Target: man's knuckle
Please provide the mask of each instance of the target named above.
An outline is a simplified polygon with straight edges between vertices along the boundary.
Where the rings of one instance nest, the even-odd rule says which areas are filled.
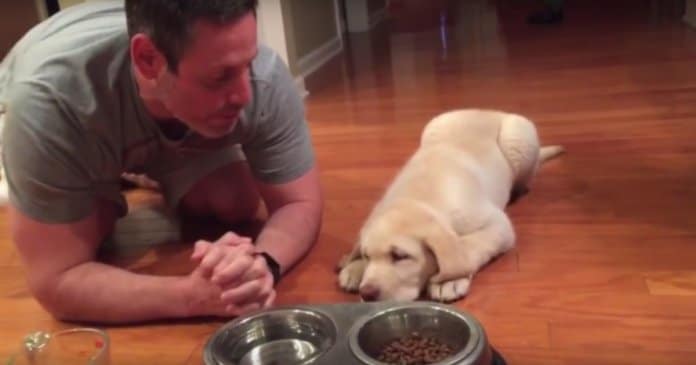
[[[224,234],[222,238],[227,241],[233,241],[238,239],[239,237],[238,235],[233,232],[228,232]]]
[[[240,259],[245,267],[248,268],[252,266],[254,262],[254,258],[248,255],[244,255],[240,257]]]
[[[261,292],[263,289],[263,284],[258,280],[254,280],[253,283],[252,287],[254,292],[257,293]]]
[[[239,250],[246,253],[250,253],[254,251],[255,248],[254,247],[251,243],[245,243],[247,242],[240,244],[238,247]]]
[[[261,291],[261,294],[263,298],[266,298],[272,293],[273,289],[272,285],[264,285],[264,286]]]
[[[257,265],[256,265],[252,267],[251,272],[251,273],[254,278],[258,278],[263,276],[264,272],[264,269],[261,267]]]

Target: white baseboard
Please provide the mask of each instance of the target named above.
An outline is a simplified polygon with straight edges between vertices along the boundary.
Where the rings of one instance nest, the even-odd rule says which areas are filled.
[[[317,70],[333,57],[342,51],[342,44],[341,39],[337,36],[323,45],[308,54],[297,61],[297,65],[298,75],[304,79],[306,77]]]

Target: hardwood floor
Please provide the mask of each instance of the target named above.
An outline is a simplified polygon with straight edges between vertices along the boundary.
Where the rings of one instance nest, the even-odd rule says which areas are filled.
[[[543,142],[565,145],[567,154],[543,167],[529,194],[508,209],[518,235],[517,248],[487,266],[474,281],[470,294],[456,305],[481,319],[494,346],[504,354],[509,364],[549,365],[622,364],[696,364],[696,151],[696,33],[674,17],[673,3],[644,1],[569,2],[564,25],[533,27],[523,23],[529,7],[522,3],[500,1],[499,7],[476,1],[436,1],[425,10],[415,1],[404,1],[393,10],[392,19],[369,33],[349,36],[344,53],[308,80],[311,93],[306,102],[326,195],[325,224],[316,248],[279,284],[278,304],[354,301],[358,298],[337,290],[333,268],[341,255],[351,248],[361,223],[392,177],[415,147],[420,129],[429,118],[444,110],[465,107],[497,108],[521,113],[536,121]],[[211,320],[110,327],[113,364],[199,364],[203,341],[223,322]],[[22,336],[33,330],[74,326],[53,321],[29,296],[23,282],[23,270],[8,238],[5,214],[0,215],[0,360],[18,349]],[[185,272],[189,245],[172,245],[113,259],[127,267],[154,273]],[[135,193],[130,201],[144,201]]]

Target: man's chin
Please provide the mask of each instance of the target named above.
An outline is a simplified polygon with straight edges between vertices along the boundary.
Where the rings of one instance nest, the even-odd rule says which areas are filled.
[[[238,118],[233,119],[229,118],[215,118],[210,120],[203,125],[199,132],[202,135],[207,138],[217,138],[225,136],[233,131],[238,121]]]

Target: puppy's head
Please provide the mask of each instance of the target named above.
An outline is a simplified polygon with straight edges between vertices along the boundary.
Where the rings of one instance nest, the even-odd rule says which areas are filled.
[[[437,271],[437,266],[435,258],[430,250],[425,246],[420,238],[409,235],[394,234],[385,236],[378,240],[373,240],[369,238],[361,243],[362,254],[367,263],[359,289],[361,297],[366,301],[393,300],[399,300],[404,301],[417,299],[428,280]]]
[[[408,206],[401,206],[382,214],[361,232],[359,247],[366,264],[359,290],[362,298],[367,301],[393,300],[406,301],[418,299],[422,291],[433,276],[441,277],[444,269],[448,270],[452,264],[448,255],[457,255],[455,246],[456,236],[449,233],[438,220],[418,207]]]

